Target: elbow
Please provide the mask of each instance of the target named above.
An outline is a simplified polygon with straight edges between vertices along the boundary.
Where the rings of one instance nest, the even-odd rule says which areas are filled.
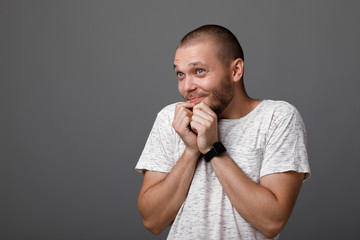
[[[286,221],[281,221],[279,222],[274,222],[269,224],[268,223],[266,227],[265,225],[261,230],[259,230],[266,238],[271,239],[275,238],[282,230],[285,227]]]
[[[267,232],[262,234],[268,239],[274,239],[278,234],[279,233],[271,232]]]
[[[138,200],[138,209],[142,217],[142,219],[144,227],[152,233],[156,235],[158,235],[162,233],[162,231],[166,228],[166,224],[164,227],[159,220],[159,216],[155,216],[145,212],[148,212],[146,211],[145,211],[144,207],[141,203],[140,198]]]
[[[155,225],[153,221],[151,221],[143,219],[143,223],[144,227],[148,230],[153,234],[156,235],[160,235],[164,229],[166,227],[162,227],[156,224]]]

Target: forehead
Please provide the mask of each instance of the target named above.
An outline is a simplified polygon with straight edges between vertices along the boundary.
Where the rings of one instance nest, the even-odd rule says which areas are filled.
[[[179,47],[176,52],[174,62],[174,67],[177,68],[181,68],[190,66],[190,67],[194,65],[194,63],[198,63],[197,65],[200,63],[205,64],[203,65],[213,66],[220,63],[216,55],[216,46],[213,45],[215,44],[204,42],[206,43],[200,43],[193,45],[183,47]]]

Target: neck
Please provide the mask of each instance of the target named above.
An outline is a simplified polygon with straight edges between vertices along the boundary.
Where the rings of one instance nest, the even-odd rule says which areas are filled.
[[[248,96],[244,89],[240,87],[236,87],[235,90],[234,96],[232,100],[229,104],[219,116],[219,119],[238,119],[243,117],[250,113],[260,102],[260,100],[253,99]]]

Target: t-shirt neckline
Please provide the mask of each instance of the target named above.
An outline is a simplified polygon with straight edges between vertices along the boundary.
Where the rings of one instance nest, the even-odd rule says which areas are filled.
[[[260,103],[252,110],[246,115],[240,118],[234,119],[219,119],[219,122],[240,122],[245,121],[257,112],[258,112],[261,107],[266,100],[260,100]]]

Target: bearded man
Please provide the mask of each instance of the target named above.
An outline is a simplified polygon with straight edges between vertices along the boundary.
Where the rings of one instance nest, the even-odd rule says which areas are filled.
[[[143,151],[135,168],[145,175],[138,199],[138,208],[143,218],[144,226],[155,234],[159,234],[170,224],[169,239],[276,239],[290,217],[303,181],[309,177],[310,171],[306,148],[306,134],[302,119],[295,107],[283,101],[257,100],[249,97],[246,93],[243,80],[244,68],[244,58],[242,49],[236,37],[226,28],[216,25],[205,25],[190,32],[181,41],[175,54],[174,67],[178,82],[178,90],[184,98],[184,102],[169,105],[159,112]]]

